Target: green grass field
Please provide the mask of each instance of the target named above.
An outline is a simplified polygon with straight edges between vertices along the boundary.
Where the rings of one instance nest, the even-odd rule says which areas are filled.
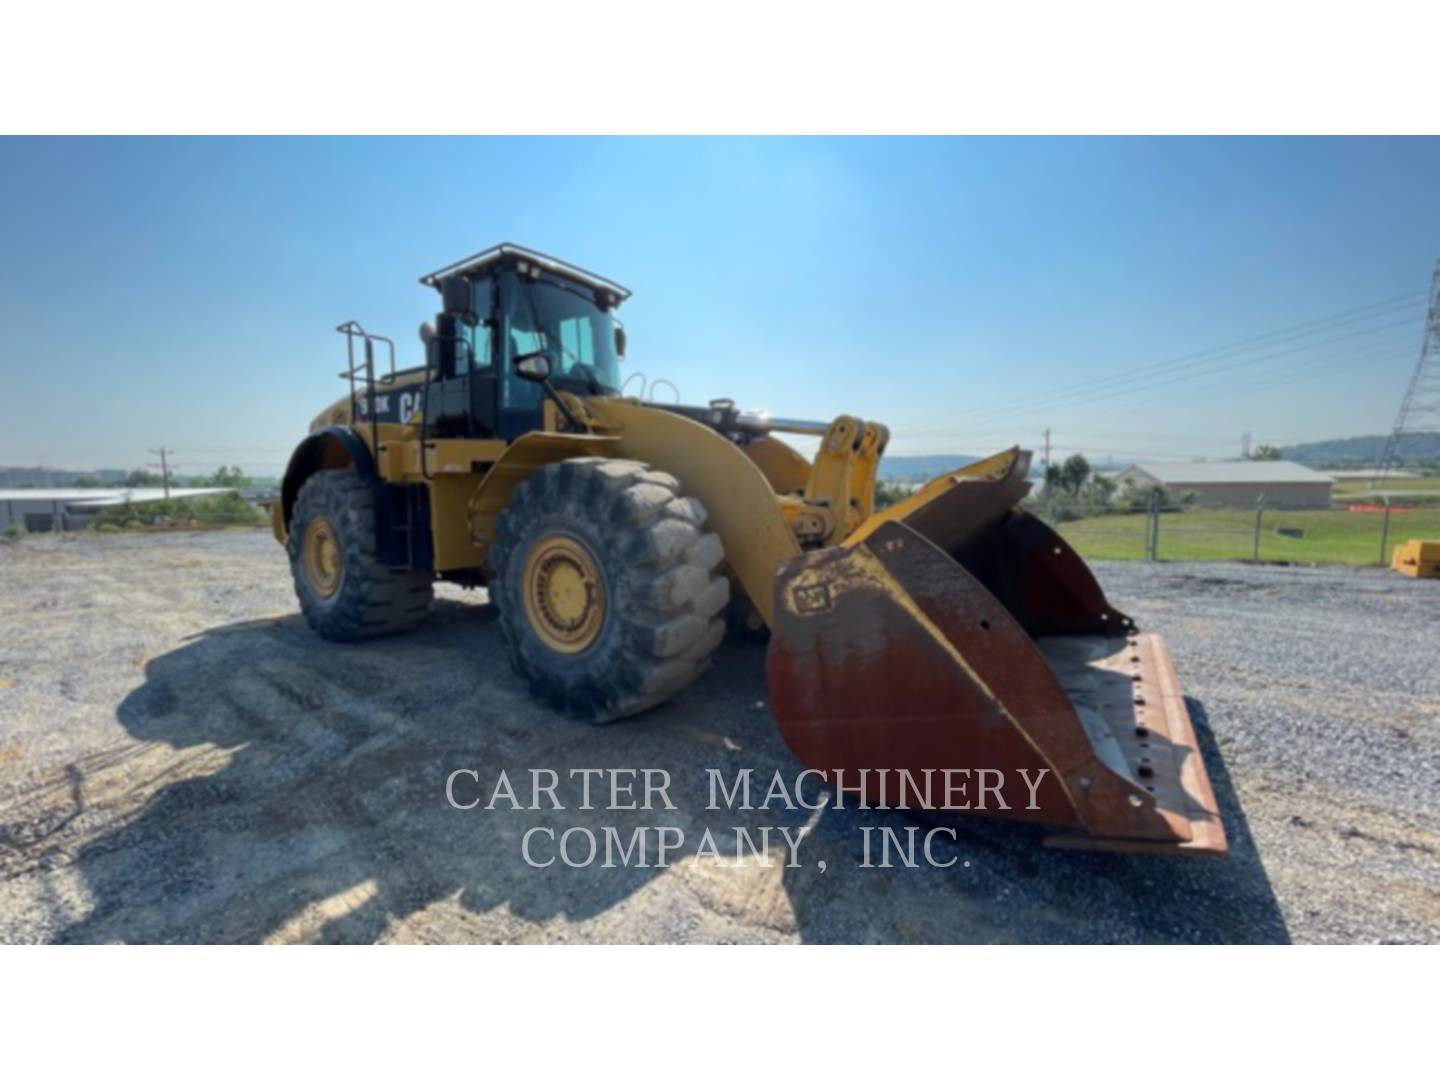
[[[1263,514],[1259,553],[1261,561],[1371,565],[1380,563],[1381,515],[1338,510],[1268,511]],[[1196,510],[1160,515],[1159,558],[1165,561],[1250,559],[1254,551],[1254,512],[1245,510]],[[1063,523],[1058,531],[1087,559],[1145,559],[1146,514],[1115,514]],[[1440,539],[1440,506],[1426,505],[1406,513],[1392,512],[1384,562],[1388,565],[1394,546],[1413,538]],[[1277,528],[1303,529],[1303,538],[1279,536]]]

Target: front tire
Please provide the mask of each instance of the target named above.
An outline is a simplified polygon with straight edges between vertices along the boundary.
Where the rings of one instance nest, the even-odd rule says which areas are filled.
[[[699,500],[681,495],[679,481],[640,462],[581,457],[545,466],[519,487],[498,520],[491,554],[491,600],[497,604],[511,662],[538,698],[556,710],[593,723],[605,723],[659,705],[693,682],[706,668],[725,631],[723,613],[729,598],[729,582],[717,569],[724,556],[719,537],[702,529],[707,512]]]
[[[316,633],[329,641],[352,642],[408,631],[427,615],[433,595],[433,576],[427,572],[403,570],[384,565],[378,560],[373,490],[350,469],[315,472],[301,487],[292,513],[287,544],[296,594],[307,622]]]

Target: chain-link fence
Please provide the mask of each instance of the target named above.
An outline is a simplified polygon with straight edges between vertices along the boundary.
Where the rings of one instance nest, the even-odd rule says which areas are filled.
[[[1058,514],[1042,502],[1033,509],[1050,520],[1084,557],[1103,559],[1188,560],[1389,565],[1394,548],[1409,539],[1440,539],[1440,502],[1429,500],[1408,503],[1382,497],[1374,503],[1354,502],[1328,509],[1298,510],[1267,507],[1262,499],[1249,508],[1163,507],[1157,498],[1145,509],[1119,510],[1109,505],[1086,505],[1069,502]]]

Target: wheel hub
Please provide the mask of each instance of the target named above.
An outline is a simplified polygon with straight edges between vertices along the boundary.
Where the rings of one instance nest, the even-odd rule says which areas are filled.
[[[561,653],[579,653],[594,643],[604,622],[606,600],[603,580],[594,556],[584,544],[569,536],[556,535],[543,538],[532,548],[524,566],[524,592],[527,616],[532,627],[548,647]]]
[[[306,577],[317,594],[327,598],[334,595],[339,588],[343,567],[342,550],[338,536],[328,519],[316,516],[306,527],[303,546]]]

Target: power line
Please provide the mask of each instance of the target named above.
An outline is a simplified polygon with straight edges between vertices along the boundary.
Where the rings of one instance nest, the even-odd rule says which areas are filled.
[[[1164,449],[1141,445],[1068,447],[1063,449],[1168,459],[1191,460],[1205,456],[1225,457],[1224,448],[1232,445],[1229,437],[1218,436],[1204,439],[1165,436],[1159,442],[1184,443],[1197,448],[1192,450]],[[1326,374],[1334,370],[1355,369],[1359,365],[1400,355],[1400,350],[1379,354],[1349,354],[1319,365],[1309,361],[1303,366],[1308,377]],[[1268,372],[1259,381],[1249,380],[1244,383],[1248,394],[1293,384],[1296,377],[1292,369]],[[954,448],[953,439],[941,444],[942,435],[916,437],[898,430],[895,438],[910,446],[910,453],[923,452],[912,448],[916,445],[937,447],[932,452],[946,452],[938,447]],[[1183,392],[1187,401],[1203,400],[1219,393],[1233,395],[1232,382],[1189,389]],[[1024,425],[1020,421],[1006,426],[989,429],[999,432],[995,438],[1001,442],[1013,441]],[[1090,435],[1108,442],[1118,433],[1113,428],[1105,431],[1067,429],[1071,434]],[[1122,441],[1127,435],[1147,440],[1153,437],[1123,430],[1120,434]],[[966,428],[963,434],[969,440],[981,435],[980,430]],[[1210,448],[1218,452],[1207,456],[1199,447]]]
[[[1158,396],[1147,396],[1126,404],[1125,408],[1132,410],[1182,398],[1189,401],[1210,399],[1217,391],[1234,396],[1242,396],[1324,374],[1348,368],[1358,369],[1362,365],[1394,359],[1408,351],[1392,347],[1378,352],[1352,353],[1319,361],[1310,357],[1298,364],[1291,364],[1270,370],[1237,378],[1228,378],[1212,383],[1181,387],[1157,386]]]
[[[1404,353],[1394,347],[1377,353],[1348,354],[1318,363],[1310,361],[1297,365],[1292,365],[1240,379],[1229,379],[1211,384],[1167,390],[1162,388],[1159,397],[1150,397],[1131,404],[1129,408],[1148,407],[1183,397],[1187,402],[1213,399],[1219,395],[1234,397],[1246,396],[1285,385],[1293,385],[1302,379],[1312,380],[1318,376],[1348,370],[1359,371],[1363,365],[1395,359]]]
[[[1216,436],[1176,435],[1172,433],[1158,433],[1135,431],[1127,426],[1124,430],[1125,436],[1166,444],[1195,445],[1207,446],[1232,445],[1234,440],[1232,435]],[[995,426],[965,427],[965,433],[982,435],[992,432],[1004,434],[1012,433],[1025,426],[1022,422]],[[1066,425],[1066,433],[1083,437],[1108,438],[1115,434],[1115,428],[1101,429],[1092,427],[1076,428]]]
[[[1173,361],[1154,363],[1055,389],[1039,396],[1031,395],[1024,399],[1025,403],[1040,402],[1077,391],[1149,377],[1158,372],[1163,374],[1220,359],[1229,354],[1270,347],[1287,339],[1306,336],[1378,317],[1389,312],[1384,309],[1407,305],[1424,293],[1414,292],[1290,327],[1180,357]],[[940,415],[941,418],[988,410],[980,407]],[[1003,402],[991,408],[1005,407]]]
[[[1064,398],[1047,400],[1043,397],[988,409],[976,408],[955,414],[945,423],[963,422],[967,416],[1019,417],[1060,407],[1117,398],[1163,386],[1175,385],[1196,379],[1306,352],[1403,326],[1413,326],[1413,321],[1406,319],[1337,336],[1318,342],[1261,355],[1243,357],[1209,369],[1177,374],[1172,371],[1162,371],[1146,383],[1132,386],[1108,387],[1097,385],[1083,387]],[[938,423],[933,421],[921,426],[932,427]]]
[[[1218,392],[1234,396],[1237,386],[1247,395],[1294,382],[1301,376],[1311,378],[1337,370],[1392,359],[1403,353],[1399,350],[1392,348],[1378,353],[1361,350],[1316,363],[1315,358],[1306,357],[1298,364],[1293,363],[1262,373],[1258,376],[1248,375],[1240,379],[1230,377],[1211,383],[1177,389],[1160,384],[1153,387],[1139,388],[1136,392],[1159,391],[1146,399],[1128,404],[1126,408],[1131,411],[1141,407],[1152,407],[1181,395],[1187,402],[1211,398]],[[974,437],[986,431],[1010,433],[1029,425],[1021,418],[1012,419],[978,428],[964,427],[964,436]],[[898,426],[894,436],[909,441],[924,441],[932,433]],[[943,438],[943,433],[935,432],[932,438]],[[1206,375],[1217,375],[1221,372],[1210,372]],[[1170,441],[1183,441],[1167,436]]]

